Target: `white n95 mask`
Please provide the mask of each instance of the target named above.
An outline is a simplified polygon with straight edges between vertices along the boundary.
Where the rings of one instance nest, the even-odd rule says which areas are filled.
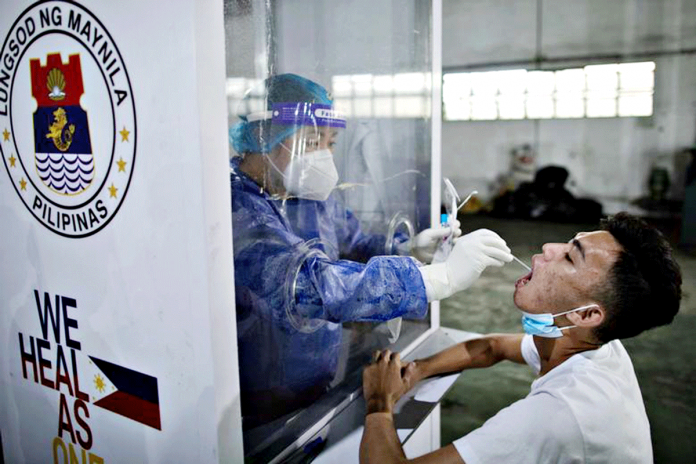
[[[322,201],[326,200],[338,182],[338,174],[331,151],[327,149],[321,149],[298,156],[294,156],[287,165],[283,177],[284,186],[288,194],[305,199]]]
[[[558,327],[554,325],[554,318],[570,313],[598,306],[595,304],[590,304],[557,314],[546,313],[540,314],[534,314],[523,312],[522,323],[525,333],[532,335],[536,335],[545,338],[559,338],[563,336],[562,330],[574,328],[575,326]]]

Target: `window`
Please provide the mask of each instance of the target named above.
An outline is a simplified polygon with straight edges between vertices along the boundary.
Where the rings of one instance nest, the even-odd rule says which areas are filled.
[[[334,99],[334,107],[348,117],[363,118],[421,118],[430,116],[431,106],[431,73],[412,72],[382,75],[365,74],[355,75],[337,75],[332,78],[331,89]],[[262,111],[264,107],[261,79],[237,77],[228,77],[226,83],[229,113],[234,116],[239,112],[245,114],[251,111]],[[260,92],[242,103],[252,106],[252,108],[237,108],[248,90]]]
[[[575,68],[552,71],[518,69],[512,70],[445,74],[443,78],[443,107],[445,120],[493,120],[581,118],[651,116],[653,111],[654,75],[655,62],[637,62],[633,63],[590,65],[580,68]]]
[[[430,101],[431,95],[431,74],[419,72],[379,75],[368,74],[354,75],[340,75],[332,77],[332,90],[335,108],[344,113],[347,117],[364,118],[416,118],[429,117],[431,109]]]

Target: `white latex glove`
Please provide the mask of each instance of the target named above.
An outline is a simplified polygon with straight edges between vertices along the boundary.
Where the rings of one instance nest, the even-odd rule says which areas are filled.
[[[455,240],[454,248],[445,262],[423,266],[419,268],[425,284],[428,302],[444,299],[471,286],[479,277],[485,268],[489,266],[500,267],[513,259],[512,255],[504,240],[494,232],[486,229],[479,229]]]
[[[424,263],[428,263],[432,262],[433,256],[438,245],[441,241],[451,233],[452,226],[450,225],[445,227],[429,228],[422,231],[412,240],[411,253],[415,258]],[[460,237],[462,233],[460,229],[460,222],[456,219],[453,224],[454,228],[454,238]]]

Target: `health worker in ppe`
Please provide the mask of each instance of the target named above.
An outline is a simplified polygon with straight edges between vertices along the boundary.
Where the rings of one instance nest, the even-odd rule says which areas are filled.
[[[447,297],[470,286],[488,265],[501,266],[512,259],[505,242],[492,231],[480,230],[456,239],[453,251],[445,262],[425,266],[411,256],[386,256],[384,236],[362,233],[358,220],[331,195],[339,180],[331,149],[347,122],[333,109],[331,97],[322,86],[292,73],[268,77],[259,89],[251,90],[241,103],[240,121],[230,129],[230,141],[237,154],[231,161],[231,187],[238,341],[241,382],[242,409],[245,428],[261,425],[312,403],[326,391],[336,372],[341,344],[341,323],[352,321],[386,321],[397,317],[424,318],[430,302]],[[397,243],[394,248],[403,253],[409,251],[425,262],[431,259],[438,241],[449,233],[449,228],[424,230],[407,243]],[[260,108],[250,109],[254,100],[262,103]]]

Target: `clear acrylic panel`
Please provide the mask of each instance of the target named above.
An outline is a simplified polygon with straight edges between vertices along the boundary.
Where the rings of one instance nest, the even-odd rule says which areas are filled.
[[[430,225],[431,107],[431,2],[392,0],[360,0],[340,3],[333,0],[225,0],[225,15],[232,200],[236,306],[245,451],[248,459],[265,463],[292,444],[328,414],[344,407],[361,387],[361,370],[376,349],[403,350],[430,327],[429,311],[416,261],[409,256],[409,238]],[[399,315],[404,316],[398,336],[386,321]],[[329,173],[332,165],[338,180],[332,184]],[[328,118],[319,121],[317,111]],[[327,198],[316,193],[326,190]]]
[[[394,75],[379,75],[374,77],[373,84],[373,88],[375,93],[381,95],[385,94],[390,95],[394,93],[395,89]]]

